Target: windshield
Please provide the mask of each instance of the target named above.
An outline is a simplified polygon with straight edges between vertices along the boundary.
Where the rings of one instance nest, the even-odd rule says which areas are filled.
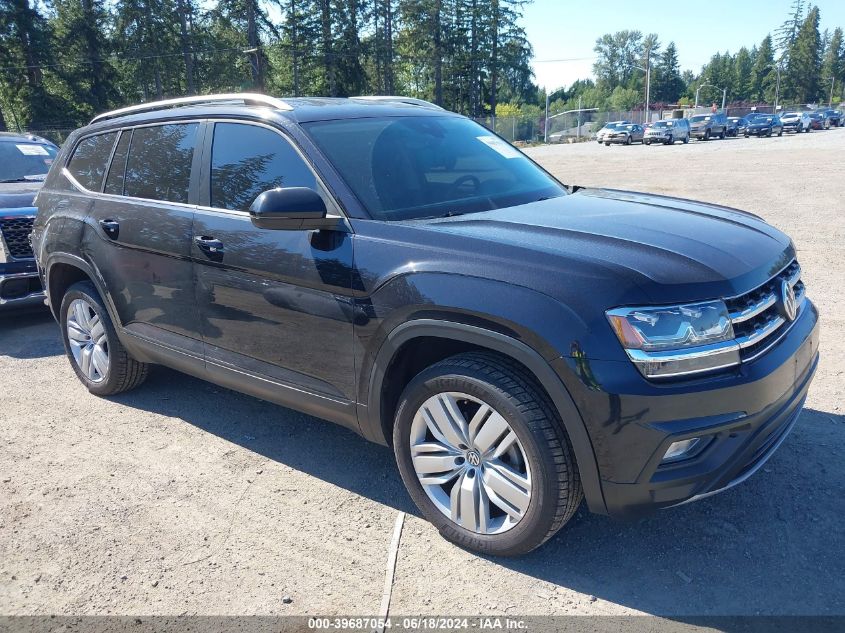
[[[782,115],[781,118],[793,118],[801,116],[798,113],[794,112],[787,112]]]
[[[564,188],[511,145],[470,120],[445,116],[424,117],[366,118],[303,123],[303,127],[327,157],[374,219],[397,220],[449,216],[515,206],[542,199],[566,195]]]
[[[653,127],[656,128],[667,128],[672,126],[674,122],[670,121],[659,121],[655,123],[654,123]]]
[[[2,141],[0,145],[0,182],[12,182],[30,180],[39,181],[45,177],[58,151],[55,147],[39,143],[23,141]]]
[[[707,121],[711,119],[712,118],[708,115],[699,115],[691,117],[690,121],[694,123],[698,122]]]
[[[759,115],[752,121],[755,123],[761,124],[770,123],[774,120],[772,116],[763,116]]]
[[[620,125],[621,124],[615,123],[608,123],[602,128],[605,130],[613,130],[617,129]]]

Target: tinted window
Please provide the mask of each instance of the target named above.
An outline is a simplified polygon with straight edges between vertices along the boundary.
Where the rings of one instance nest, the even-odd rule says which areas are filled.
[[[173,202],[186,203],[188,198],[191,168],[198,124],[174,124],[137,128],[133,131],[126,168],[124,191],[126,196]]]
[[[472,121],[460,117],[444,116],[413,116],[389,118],[366,118],[305,123],[303,125],[374,218],[387,220],[455,215],[515,206],[566,194],[562,187],[513,146]]]
[[[128,157],[129,144],[132,134],[131,130],[122,132],[115,149],[113,157],[106,180],[104,191],[106,193],[119,195],[123,195],[124,178],[127,155]]]
[[[258,195],[267,190],[280,187],[302,187],[317,188],[315,176],[297,152],[278,132],[262,127],[232,123],[217,123],[215,127],[212,153],[211,176],[211,207],[246,211]]]
[[[77,146],[67,168],[73,177],[87,190],[100,192],[103,178],[117,133],[113,132],[93,136],[83,139]]]
[[[40,180],[46,175],[57,153],[56,148],[50,145],[15,140],[0,142],[0,182],[8,182],[18,180]]]

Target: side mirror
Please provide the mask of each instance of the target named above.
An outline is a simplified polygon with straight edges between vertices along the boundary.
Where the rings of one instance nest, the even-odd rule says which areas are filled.
[[[315,190],[305,187],[288,187],[271,189],[260,194],[251,205],[249,210],[252,223],[258,228],[274,230],[317,230],[338,228],[342,218],[334,217],[327,217],[327,211],[324,201]]]

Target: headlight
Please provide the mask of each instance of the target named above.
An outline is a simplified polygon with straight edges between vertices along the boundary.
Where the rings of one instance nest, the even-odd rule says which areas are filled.
[[[734,340],[734,334],[727,308],[722,300],[684,305],[663,307],[619,308],[607,312],[607,316],[614,331],[631,359],[644,376],[651,378],[678,376],[716,370],[740,364],[739,346]]]

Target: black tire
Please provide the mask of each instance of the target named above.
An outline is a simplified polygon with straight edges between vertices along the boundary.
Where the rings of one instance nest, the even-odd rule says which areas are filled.
[[[643,143],[645,145],[650,147],[651,141],[647,140],[644,140]]]
[[[783,132],[782,128],[778,133],[777,135],[778,137],[782,137],[783,133]]]
[[[632,143],[632,139],[631,135],[628,135],[626,138],[625,144],[627,145],[631,145]]]
[[[708,141],[710,140],[711,136],[711,132],[708,128],[705,132],[703,139],[703,140]]]
[[[667,144],[670,145],[674,145],[675,141],[674,136],[672,135],[670,135],[667,140]]]
[[[719,136],[720,140],[724,140],[726,136],[726,134],[724,130],[723,129]]]
[[[90,281],[81,281],[70,286],[63,296],[59,312],[62,337],[66,353],[73,369],[79,379],[91,393],[100,396],[114,395],[137,387],[147,378],[149,365],[132,359],[119,340],[108,312],[95,286]],[[108,350],[108,369],[100,382],[93,382],[84,374],[73,355],[69,340],[67,323],[70,304],[76,299],[82,299],[92,306],[104,327]]]
[[[690,136],[688,135],[686,135],[683,140],[683,144],[688,144],[690,140]]]
[[[401,397],[395,418],[393,444],[400,472],[407,489],[419,509],[447,540],[467,549],[491,555],[514,556],[524,554],[538,547],[555,534],[575,513],[583,497],[579,474],[569,440],[558,414],[549,398],[522,366],[503,356],[481,352],[471,352],[450,357],[422,371],[406,387]],[[524,450],[532,475],[531,498],[524,515],[515,526],[499,534],[482,534],[468,530],[455,523],[439,510],[423,489],[414,470],[410,446],[411,428],[415,414],[427,399],[439,393],[457,391],[481,399],[501,414],[516,434]]]

